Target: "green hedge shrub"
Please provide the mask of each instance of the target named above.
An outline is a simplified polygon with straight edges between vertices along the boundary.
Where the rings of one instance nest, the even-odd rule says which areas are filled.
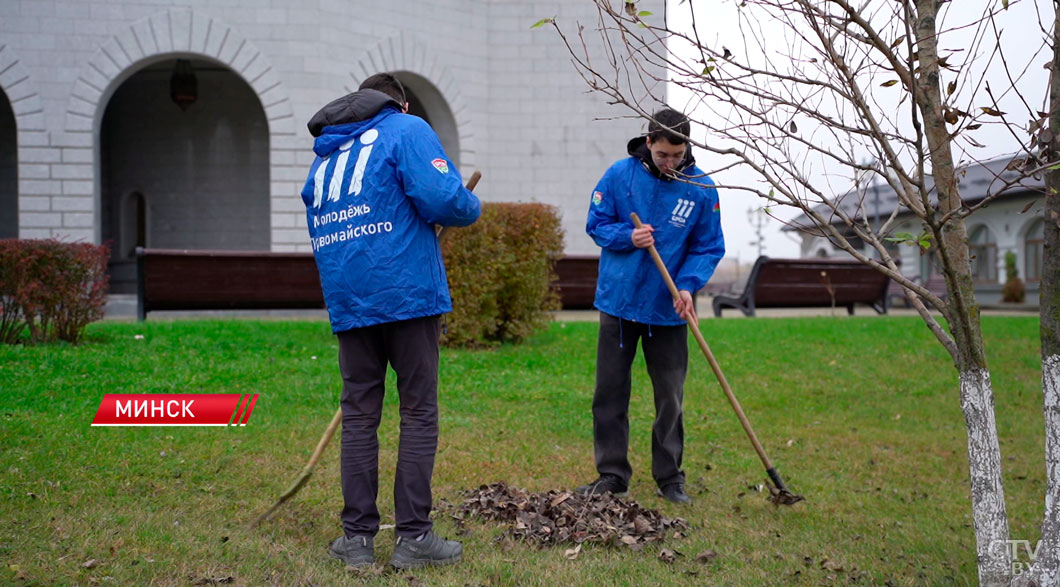
[[[106,272],[109,247],[82,243],[62,243],[54,239],[38,240],[1,239],[0,244],[0,343],[14,344],[20,341],[26,329],[31,343],[53,342],[59,340],[75,343],[79,341],[86,325],[102,318],[109,280]]]
[[[1002,298],[1002,302],[1009,303],[1024,303],[1026,299],[1026,289],[1024,283],[1019,277],[1017,265],[1017,258],[1015,253],[1011,251],[1007,251],[1004,257],[1006,276],[1006,280],[1001,289]]]
[[[454,310],[447,317],[447,329],[442,338],[443,344],[463,347],[490,346],[505,342],[519,342],[547,325],[551,312],[560,308],[559,294],[551,285],[555,280],[554,264],[563,253],[563,232],[556,207],[542,204],[484,203],[482,217],[470,227],[447,229],[442,244]]]

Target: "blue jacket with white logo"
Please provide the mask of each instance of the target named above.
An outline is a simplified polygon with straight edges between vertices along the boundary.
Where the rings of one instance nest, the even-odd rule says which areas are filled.
[[[602,249],[595,303],[597,309],[623,319],[653,325],[682,325],[685,321],[674,311],[672,298],[647,249],[637,249],[631,239],[634,226],[629,214],[634,212],[654,229],[655,246],[679,289],[694,293],[706,284],[724,253],[724,243],[720,220],[719,197],[712,180],[695,166],[689,149],[685,161],[677,168],[689,181],[677,180],[661,175],[652,161],[643,136],[630,141],[628,149],[632,156],[614,164],[607,170],[594,191],[587,218],[587,232]]]
[[[399,112],[400,105],[384,93],[364,89],[327,104],[308,125],[315,137],[315,159],[301,194],[307,210],[308,227],[333,332],[444,313],[452,310],[445,269],[434,225],[467,226],[480,217],[480,200],[465,188],[459,173],[445,154],[436,133],[421,118]]]

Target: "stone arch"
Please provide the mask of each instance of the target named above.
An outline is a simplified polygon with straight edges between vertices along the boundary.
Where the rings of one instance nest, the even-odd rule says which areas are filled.
[[[293,140],[298,134],[289,93],[265,54],[232,26],[199,11],[186,9],[168,9],[139,20],[109,39],[83,67],[75,80],[66,111],[64,146],[92,149],[93,169],[87,178],[92,179],[86,193],[73,194],[94,198],[95,233],[97,242],[101,239],[100,202],[101,195],[99,155],[100,131],[105,110],[113,94],[127,79],[148,66],[177,58],[203,59],[228,68],[246,83],[262,104],[268,129],[270,160],[295,160],[286,152],[301,152],[302,145]],[[276,209],[277,200],[289,199],[292,194],[283,183],[270,181],[269,207]],[[268,165],[270,177],[284,165]]]
[[[141,19],[113,37],[86,63],[76,79],[66,113],[66,128],[68,132],[97,132],[103,111],[111,94],[126,79],[147,65],[181,56],[202,57],[228,67],[245,81],[256,93],[266,113],[271,136],[296,134],[290,97],[265,55],[232,27],[217,19],[195,11],[172,9]]]
[[[46,145],[42,103],[39,91],[28,72],[16,54],[6,45],[0,44],[0,238],[13,238],[19,236],[19,203],[20,197],[18,167],[20,162],[32,162],[18,153],[21,146]],[[32,139],[35,134],[40,138]]]
[[[999,259],[997,233],[992,226],[984,222],[968,226],[968,243],[972,277],[977,283],[998,283],[998,269]]]
[[[409,104],[409,113],[421,116],[432,126],[438,136],[447,154],[459,166],[461,161],[460,142],[457,123],[445,98],[434,84],[429,80],[415,73],[404,71],[396,71],[395,74],[404,86]]]
[[[1017,255],[1019,260],[1018,265],[1023,280],[1029,283],[1039,282],[1041,278],[1042,265],[1044,257],[1045,238],[1044,233],[1044,219],[1041,215],[1027,220],[1020,229],[1019,234]]]
[[[448,67],[442,65],[435,53],[412,35],[403,32],[383,40],[363,53],[350,71],[351,78],[345,88],[349,92],[355,91],[361,81],[370,75],[383,71],[393,71],[416,96],[440,99],[440,103],[436,101],[427,108],[427,114],[438,119],[432,121],[449,155],[463,170],[472,168],[476,160],[473,126],[470,109],[459,89],[459,83]],[[455,144],[458,150],[454,153],[448,149]]]

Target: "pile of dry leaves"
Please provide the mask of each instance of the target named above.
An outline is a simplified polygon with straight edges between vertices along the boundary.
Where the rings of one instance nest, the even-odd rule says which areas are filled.
[[[543,545],[567,543],[593,543],[623,545],[639,550],[644,544],[662,540],[667,535],[679,537],[688,530],[688,523],[680,518],[667,518],[654,510],[643,508],[634,501],[617,498],[610,494],[596,495],[583,495],[568,491],[550,491],[543,493],[533,493],[498,482],[465,492],[467,499],[457,507],[453,517],[459,520],[476,517],[510,523],[509,531],[512,536]]]

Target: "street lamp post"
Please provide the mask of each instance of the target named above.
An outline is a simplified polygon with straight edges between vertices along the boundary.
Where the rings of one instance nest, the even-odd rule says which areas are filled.
[[[755,239],[748,243],[757,247],[757,256],[761,257],[764,251],[764,242],[763,229],[766,222],[765,213],[763,209],[748,208],[747,213],[748,221],[754,229]]]

